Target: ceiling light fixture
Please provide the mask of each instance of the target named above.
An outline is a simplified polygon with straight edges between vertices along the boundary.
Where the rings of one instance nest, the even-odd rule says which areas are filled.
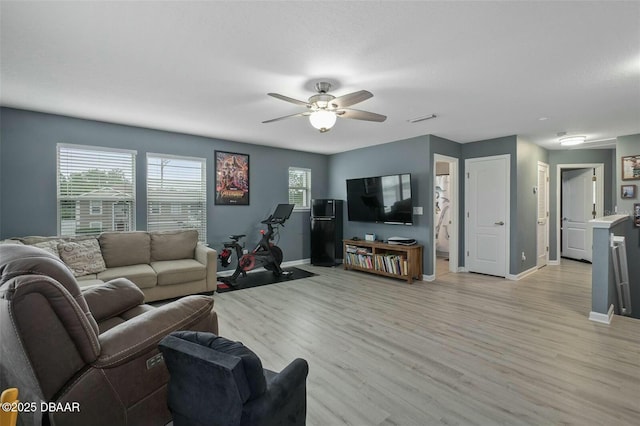
[[[578,145],[584,143],[586,139],[586,136],[566,136],[568,137],[563,137],[559,139],[560,144],[564,146],[569,146]]]
[[[336,114],[332,111],[324,110],[321,109],[311,113],[309,116],[309,120],[312,126],[317,129],[322,133],[329,131],[335,124],[337,118]]]

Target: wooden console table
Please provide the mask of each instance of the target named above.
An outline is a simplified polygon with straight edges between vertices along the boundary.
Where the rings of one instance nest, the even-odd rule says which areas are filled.
[[[413,245],[407,245],[391,244],[379,242],[373,242],[362,240],[343,239],[344,249],[344,259],[343,263],[344,269],[352,269],[405,280],[410,284],[415,280],[422,280],[422,258],[423,246],[417,244]]]

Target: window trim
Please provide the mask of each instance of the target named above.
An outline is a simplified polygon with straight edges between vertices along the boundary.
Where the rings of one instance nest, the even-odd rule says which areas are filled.
[[[293,212],[305,212],[311,210],[311,196],[312,184],[311,186],[312,178],[312,170],[311,168],[295,166],[289,166],[287,176],[287,183],[288,191],[292,189],[302,189],[306,191],[308,206],[295,206]],[[293,187],[289,185],[289,178],[292,171],[301,171],[307,173],[308,185],[304,187]]]
[[[201,183],[203,187],[203,196],[202,205],[204,213],[201,226],[196,229],[204,231],[198,233],[200,242],[206,243],[208,238],[207,234],[208,222],[207,211],[208,213],[208,185],[207,164],[208,160],[206,157],[184,156],[171,154],[152,152],[147,152],[145,159],[145,186],[147,198],[146,202],[147,220],[147,229],[149,229],[150,217],[155,217],[163,214],[163,209],[163,203],[169,203],[169,211],[164,214],[184,214],[185,211],[182,205],[178,202],[180,208],[180,212],[176,213],[174,207],[175,200],[150,200],[149,193],[149,158],[155,158],[173,160],[197,162],[201,164]],[[151,213],[150,203],[158,203],[158,213]],[[192,210],[190,205],[187,214]]]
[[[101,153],[106,153],[131,154],[131,200],[126,200],[130,205],[130,231],[135,231],[137,228],[136,213],[137,195],[136,191],[137,183],[136,179],[137,163],[137,150],[107,147],[96,145],[88,145],[59,142],[56,146],[56,220],[57,234],[62,236],[62,216],[61,201],[63,200],[60,196],[60,164],[60,149],[73,149],[78,150],[93,151]],[[73,200],[76,204],[76,213],[75,220],[78,221],[78,208],[79,210],[78,200]]]

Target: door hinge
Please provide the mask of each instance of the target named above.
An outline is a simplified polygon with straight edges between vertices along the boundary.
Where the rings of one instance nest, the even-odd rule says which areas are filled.
[[[468,250],[466,254],[467,256],[468,258],[470,254],[469,255],[469,251]]]
[[[468,172],[466,173],[468,180],[470,177],[470,173]]]
[[[546,180],[546,182],[549,182],[549,178],[547,175]]]
[[[468,219],[470,216],[468,211],[466,216],[467,216]]]
[[[596,175],[592,176],[592,181],[595,182],[597,181],[597,177],[595,176]]]
[[[550,247],[546,246],[546,251],[549,252],[549,248]]]
[[[547,219],[549,217],[549,213],[547,210],[546,215]]]

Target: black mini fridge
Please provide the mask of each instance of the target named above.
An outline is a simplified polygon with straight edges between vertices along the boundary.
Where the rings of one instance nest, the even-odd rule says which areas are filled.
[[[321,266],[334,266],[343,262],[343,201],[332,199],[313,199],[311,203],[311,264]]]

